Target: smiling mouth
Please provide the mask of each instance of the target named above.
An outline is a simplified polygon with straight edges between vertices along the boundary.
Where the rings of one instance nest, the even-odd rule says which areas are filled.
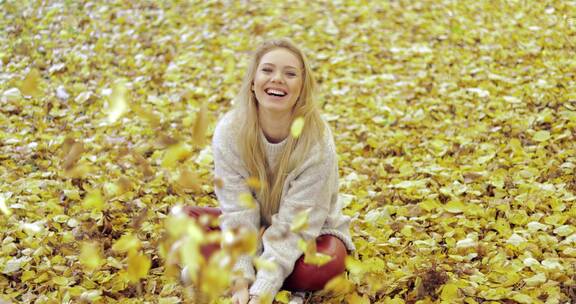
[[[287,95],[287,92],[283,91],[284,90],[276,89],[269,88],[265,90],[265,94],[266,93],[270,96],[279,97],[283,97]]]

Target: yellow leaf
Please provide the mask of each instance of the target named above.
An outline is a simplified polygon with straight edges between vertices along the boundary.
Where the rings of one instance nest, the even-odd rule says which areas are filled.
[[[129,280],[133,282],[137,282],[142,278],[146,277],[151,266],[151,262],[149,258],[145,255],[141,253],[133,253],[128,255],[128,265],[127,272]]]
[[[356,292],[352,292],[354,293],[349,294],[346,298],[347,303],[352,304],[370,304],[369,298],[365,295],[362,297],[360,297]]]
[[[68,138],[63,145],[63,151],[65,156],[62,162],[62,167],[66,170],[71,170],[76,164],[81,157],[83,152],[85,151],[82,142],[77,142],[72,139]]]
[[[252,255],[256,252],[258,244],[258,238],[257,233],[245,228],[240,228],[238,231],[226,230],[222,233],[222,244],[223,248],[233,256],[238,256],[243,254],[247,254]]]
[[[85,242],[81,244],[81,248],[79,258],[80,263],[88,270],[91,271],[95,270],[101,266],[104,261],[103,260],[100,254],[99,246],[95,243]]]
[[[169,169],[173,169],[179,161],[182,161],[188,158],[192,155],[192,147],[186,144],[182,143],[176,143],[178,144],[171,145],[166,151],[163,159],[161,164],[163,168]]]
[[[328,263],[332,260],[332,256],[321,253],[315,252],[317,253],[305,255],[304,263],[311,265],[317,266],[319,267],[324,265]]]
[[[524,279],[524,283],[525,282],[527,286],[532,287],[538,286],[545,283],[547,280],[545,273],[539,273],[529,278]]]
[[[205,144],[205,137],[207,128],[209,124],[209,119],[206,105],[203,104],[200,108],[196,115],[196,119],[193,130],[192,138],[194,145],[201,146]]]
[[[298,247],[304,252],[304,263],[310,265],[321,266],[331,261],[332,257],[328,255],[317,252],[316,244],[316,240],[312,239],[307,242],[302,239],[300,239],[298,243]]]
[[[260,189],[261,185],[260,180],[256,177],[250,177],[246,179],[246,182],[249,187],[254,190],[256,190]]]
[[[383,302],[386,304],[405,304],[404,300],[400,299],[402,298],[395,297],[394,299],[386,298],[387,299]]]
[[[179,297],[173,296],[174,297],[159,298],[159,304],[176,304],[181,303],[181,299]]]
[[[521,304],[529,304],[534,303],[534,300],[528,295],[517,292],[516,292],[509,298]]]
[[[68,170],[65,170],[63,176],[67,178],[83,178],[93,171],[94,171],[94,167],[91,166],[86,164],[80,163]]]
[[[429,212],[441,206],[437,201],[431,199],[427,199],[419,203],[418,204],[419,207]]]
[[[291,294],[290,291],[285,290],[281,290],[283,291],[278,292],[275,297],[275,301],[277,301],[284,304],[288,304],[289,303]]]
[[[54,277],[52,280],[53,283],[62,286],[67,286],[69,283],[69,279],[65,277],[61,276],[56,276],[58,277]]]
[[[159,117],[151,111],[138,105],[132,104],[131,108],[136,114],[147,121],[151,126],[155,128],[159,126],[161,121]]]
[[[21,280],[23,282],[25,282],[37,276],[35,271],[25,271],[22,273]]]
[[[116,182],[116,187],[117,185],[119,194],[122,194],[132,190],[133,186],[131,181],[127,177],[121,176]]]
[[[112,250],[119,252],[137,251],[140,248],[141,244],[139,239],[135,236],[133,234],[127,233],[117,240],[112,247]]]
[[[198,175],[187,169],[182,169],[178,175],[176,181],[177,185],[181,187],[185,190],[196,191],[201,191],[201,186],[200,188],[201,183],[200,179]]]
[[[277,267],[277,266],[274,262],[258,257],[254,257],[253,259],[253,263],[257,270],[263,270],[273,272],[271,271],[276,271]]]
[[[108,120],[110,123],[114,123],[120,118],[127,112],[129,108],[127,100],[128,96],[128,92],[126,87],[123,82],[118,82],[113,88],[112,93],[109,99],[108,110],[107,108]]]
[[[309,213],[311,212],[312,208],[308,208],[308,209],[302,211],[297,214],[294,219],[291,225],[291,231],[296,233],[300,232],[308,227]]]
[[[221,178],[215,177],[214,180],[214,185],[215,187],[220,189],[224,187],[224,182]]]
[[[361,275],[366,271],[364,265],[359,261],[350,256],[346,256],[345,261],[346,269],[351,272],[350,273],[358,275]]]
[[[458,291],[458,287],[457,285],[452,283],[447,283],[449,284],[444,285],[440,296],[442,300],[447,301],[451,303],[457,301],[455,300],[459,298]]]
[[[466,206],[460,201],[451,201],[444,205],[444,210],[451,213],[462,213],[464,209],[465,211]]]
[[[291,134],[294,138],[298,138],[300,136],[304,126],[304,118],[302,117],[298,117],[294,119],[291,126]]]
[[[542,131],[538,131],[534,134],[532,139],[535,141],[539,142],[543,142],[549,140],[551,136],[549,131],[540,130]]]
[[[354,285],[344,276],[346,275],[339,275],[328,281],[324,287],[323,291],[325,291],[329,293],[338,294],[346,294],[348,293],[354,289]]]
[[[401,229],[400,233],[404,236],[408,238],[411,238],[412,236],[412,226],[408,225],[406,225]]]
[[[221,257],[215,257],[217,258],[211,259],[211,263],[206,267],[203,268],[201,272],[200,289],[210,299],[215,299],[224,293],[229,286],[231,274],[219,264],[222,259]]]
[[[254,201],[253,196],[249,193],[241,193],[238,198],[241,205],[244,207],[251,209],[256,208],[256,204]]]
[[[6,202],[6,198],[4,195],[0,195],[0,211],[5,214],[5,215],[10,216],[12,213],[10,209],[7,205]]]
[[[40,89],[41,77],[39,71],[36,69],[31,69],[25,78],[20,88],[21,91],[23,95],[27,96],[38,97],[41,93]]]
[[[265,292],[267,293],[262,294],[259,299],[259,304],[272,304],[273,302],[273,295],[269,294],[271,293]]]
[[[85,210],[93,210],[100,211],[104,209],[105,205],[101,192],[99,190],[96,190],[89,192],[86,196],[83,201],[82,206]]]

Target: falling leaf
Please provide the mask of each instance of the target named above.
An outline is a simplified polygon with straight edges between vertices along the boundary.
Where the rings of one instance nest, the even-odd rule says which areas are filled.
[[[154,128],[159,127],[161,122],[161,118],[150,110],[146,108],[136,104],[132,104],[131,107],[135,114],[146,121]]]
[[[133,151],[132,156],[135,160],[142,172],[145,178],[153,177],[154,173],[149,163],[143,156],[138,153]]]
[[[240,205],[246,208],[253,209],[257,207],[253,197],[252,194],[248,193],[240,193],[238,198]]]
[[[12,213],[10,209],[7,205],[6,203],[7,197],[6,199],[5,195],[1,194],[0,197],[0,212],[1,210],[3,214],[7,216],[10,216]]]
[[[99,190],[96,190],[89,192],[84,199],[82,203],[82,207],[86,210],[95,210],[99,211],[104,209],[105,207],[105,203],[102,195],[100,191]]]
[[[246,179],[246,182],[249,187],[254,190],[258,190],[261,188],[261,184],[260,180],[256,177],[250,177]]]
[[[137,282],[141,279],[146,277],[151,266],[151,262],[149,258],[145,255],[140,253],[132,253],[128,255],[128,266],[127,271],[129,280],[133,282]]]
[[[223,232],[222,239],[222,244],[223,248],[229,252],[233,256],[239,256],[245,254],[253,255],[257,249],[258,239],[258,235],[254,232],[249,231],[241,228],[237,231],[227,230]]]
[[[276,270],[277,269],[277,265],[273,262],[269,261],[259,257],[254,257],[253,260],[254,266],[255,266],[257,270],[262,270],[269,271],[271,272]]]
[[[129,110],[128,101],[127,102],[128,96],[128,91],[124,83],[120,82],[114,85],[111,96],[110,96],[107,110],[108,118],[109,123],[114,123],[120,118]]]
[[[304,127],[304,124],[305,122],[303,117],[298,117],[294,119],[291,125],[291,130],[290,128],[291,134],[294,138],[298,138],[301,134],[302,131]]]
[[[23,81],[19,91],[21,91],[23,95],[27,96],[38,97],[41,93],[40,85],[42,80],[39,71],[36,69],[31,69]]]
[[[309,208],[300,212],[295,216],[290,228],[292,232],[297,233],[302,231],[306,229],[308,226],[309,215],[313,208]]]
[[[90,242],[85,242],[81,244],[80,254],[78,258],[81,264],[89,271],[93,271],[99,268],[104,262],[101,256],[99,247],[96,243]]]
[[[192,147],[186,144],[182,143],[178,143],[170,146],[166,151],[162,160],[162,167],[168,169],[174,168],[179,161],[182,161],[188,158],[192,155]]]
[[[112,250],[120,252],[130,252],[130,251],[134,252],[138,250],[140,248],[141,244],[140,240],[135,236],[131,234],[126,234],[116,241],[112,247]]]
[[[196,191],[200,191],[201,190],[200,186],[201,182],[200,178],[196,174],[191,171],[187,169],[182,169],[179,173],[176,182],[179,186],[186,190]]]
[[[71,170],[75,166],[77,162],[80,158],[85,150],[83,145],[81,142],[77,142],[72,139],[68,138],[64,143],[63,147],[63,151],[65,156],[62,163],[62,167],[66,170]]]
[[[223,188],[224,184],[224,181],[220,178],[215,178],[214,181],[214,186],[217,188],[221,188],[219,189]]]
[[[197,146],[203,146],[205,143],[205,137],[207,128],[209,124],[208,110],[204,103],[200,108],[196,115],[196,118],[192,132],[192,137],[193,143]]]
[[[121,195],[122,194],[131,190],[132,190],[133,186],[132,183],[127,177],[123,176],[122,175],[116,182],[116,186],[118,187],[118,191]]]
[[[307,264],[316,266],[320,267],[320,266],[324,265],[332,260],[332,257],[316,251],[317,250],[316,245],[316,240],[312,239],[307,242],[301,239],[300,238],[298,245],[299,249],[304,252],[304,263]]]

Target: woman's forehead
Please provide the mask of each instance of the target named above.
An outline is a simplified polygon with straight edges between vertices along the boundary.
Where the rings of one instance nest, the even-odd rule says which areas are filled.
[[[291,51],[284,48],[276,48],[264,54],[261,59],[259,64],[262,65],[266,64],[271,65],[277,66],[292,67],[297,69],[301,68],[302,64],[298,57]]]

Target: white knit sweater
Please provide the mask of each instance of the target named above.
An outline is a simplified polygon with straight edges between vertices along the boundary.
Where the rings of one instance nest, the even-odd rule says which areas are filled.
[[[338,200],[338,172],[337,157],[333,138],[327,123],[324,139],[324,145],[315,145],[303,163],[289,173],[285,181],[278,213],[272,216],[271,224],[266,230],[258,247],[257,255],[264,259],[277,263],[276,271],[259,270],[256,274],[252,261],[253,257],[247,255],[240,257],[234,268],[252,283],[250,290],[251,295],[262,295],[267,294],[274,296],[280,289],[286,277],[292,272],[295,262],[304,253],[296,246],[301,236],[307,241],[324,234],[331,234],[341,239],[349,251],[356,250],[349,233],[350,217],[343,215]],[[239,204],[238,198],[241,193],[252,193],[245,180],[250,176],[241,158],[236,139],[242,136],[238,131],[239,127],[234,121],[234,112],[229,112],[218,123],[215,130],[212,144],[215,167],[215,176],[223,181],[223,187],[215,189],[222,213],[220,220],[221,229],[232,229],[243,226],[255,231],[259,230],[261,222],[259,205],[251,210]],[[287,140],[274,144],[267,141],[262,132],[261,134],[264,140],[267,160],[273,168]],[[308,227],[298,234],[291,232],[290,227],[295,216],[307,208],[312,208],[309,214]]]

